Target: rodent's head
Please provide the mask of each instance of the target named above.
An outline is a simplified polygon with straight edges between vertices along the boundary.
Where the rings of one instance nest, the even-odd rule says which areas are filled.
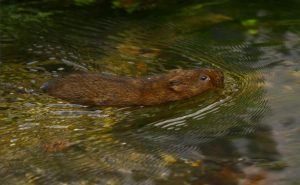
[[[203,92],[210,89],[219,88],[224,86],[224,76],[222,72],[220,70],[216,69],[200,69],[188,70],[176,69],[178,70],[173,70],[168,74],[169,76],[168,85],[171,90],[179,96],[184,97],[189,97],[194,96]]]

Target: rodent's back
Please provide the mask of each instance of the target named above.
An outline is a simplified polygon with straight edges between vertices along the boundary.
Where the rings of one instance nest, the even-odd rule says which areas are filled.
[[[133,79],[129,78],[122,78],[108,75],[92,74],[85,73],[81,74],[72,74],[55,80],[49,83],[46,91],[51,95],[75,103],[93,105],[123,105],[134,104],[137,102],[140,95],[140,90],[141,84],[137,81]]]

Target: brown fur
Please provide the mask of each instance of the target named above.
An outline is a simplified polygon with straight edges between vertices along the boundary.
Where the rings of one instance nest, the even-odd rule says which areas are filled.
[[[187,98],[198,95],[208,90],[223,86],[223,73],[218,70],[212,69],[205,69],[183,70],[179,69],[177,70],[172,70],[168,73],[164,74],[141,78],[136,78],[122,77],[109,75],[84,73],[82,74],[73,74],[60,78],[48,83],[44,88],[50,95],[75,103],[90,105],[124,106],[133,105],[153,105]],[[208,78],[204,80],[200,78],[204,76]]]

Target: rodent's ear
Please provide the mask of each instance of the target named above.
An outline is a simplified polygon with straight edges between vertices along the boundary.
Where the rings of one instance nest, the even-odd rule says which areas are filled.
[[[180,92],[186,89],[186,85],[183,84],[180,79],[173,78],[169,80],[169,88],[177,92]]]

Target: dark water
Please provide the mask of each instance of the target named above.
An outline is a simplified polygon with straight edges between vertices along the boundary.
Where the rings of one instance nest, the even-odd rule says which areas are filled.
[[[96,6],[77,7],[71,6],[64,7],[46,3],[31,3],[5,4],[1,5],[0,38],[0,173],[2,184],[173,184],[210,184],[214,185],[255,184],[299,184],[300,149],[299,145],[300,85],[300,3],[295,1],[275,2],[211,1],[211,2],[176,4],[171,7],[128,14],[116,10],[106,9]],[[90,71],[132,76],[142,76],[163,73],[171,68],[211,67],[221,69],[225,74],[225,89],[219,92],[211,92],[199,97],[159,106],[112,108],[88,107],[70,104],[42,93],[39,88],[45,82],[62,74],[78,71]]]

